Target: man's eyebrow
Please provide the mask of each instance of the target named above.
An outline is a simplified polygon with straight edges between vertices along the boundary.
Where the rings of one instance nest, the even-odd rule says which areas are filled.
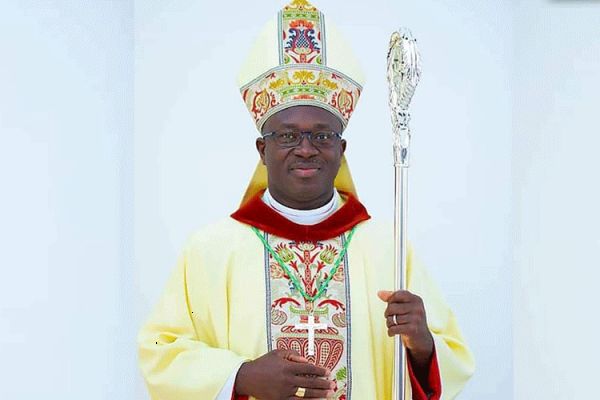
[[[331,125],[326,123],[320,123],[313,125],[316,126],[314,127],[318,129],[325,128],[331,128]]]
[[[326,123],[318,123],[313,125],[314,129],[325,129],[323,128],[331,129],[331,125]],[[280,126],[283,128],[297,128],[298,126],[297,124],[289,123],[285,123]]]

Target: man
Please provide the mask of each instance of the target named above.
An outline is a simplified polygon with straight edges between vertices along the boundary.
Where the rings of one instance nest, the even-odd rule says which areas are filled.
[[[155,312],[140,334],[140,363],[152,398],[165,400],[255,398],[263,400],[313,398],[354,399],[391,399],[393,344],[392,336],[400,334],[407,349],[410,381],[409,399],[453,399],[473,372],[473,362],[453,316],[423,268],[409,251],[408,282],[410,291],[387,292],[393,281],[393,230],[372,222],[364,206],[359,202],[344,157],[347,142],[341,137],[362,90],[360,73],[355,60],[339,34],[316,8],[304,0],[293,0],[261,34],[241,75],[241,94],[262,136],[255,142],[261,161],[239,209],[228,218],[193,235],[184,249],[176,269]]]

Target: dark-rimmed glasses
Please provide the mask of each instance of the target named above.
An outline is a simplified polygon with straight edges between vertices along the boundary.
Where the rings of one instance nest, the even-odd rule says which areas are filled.
[[[271,137],[277,145],[283,148],[291,148],[300,145],[304,136],[306,136],[310,143],[317,148],[328,148],[333,146],[337,140],[341,138],[341,134],[331,131],[302,132],[298,131],[293,131],[270,132],[262,134],[263,138]]]

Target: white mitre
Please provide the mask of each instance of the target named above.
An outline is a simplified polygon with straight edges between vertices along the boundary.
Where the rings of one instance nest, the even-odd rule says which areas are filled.
[[[239,74],[238,81],[240,92],[259,132],[268,118],[277,112],[298,105],[308,105],[322,108],[334,114],[341,122],[345,129],[361,94],[364,81],[364,76],[357,60],[347,42],[331,22],[315,7],[306,0],[293,0],[278,12],[275,18],[268,22],[258,36]],[[267,187],[267,176],[266,169],[260,161],[244,197],[242,203]],[[348,192],[357,195],[345,158],[344,157],[334,185],[341,192]]]

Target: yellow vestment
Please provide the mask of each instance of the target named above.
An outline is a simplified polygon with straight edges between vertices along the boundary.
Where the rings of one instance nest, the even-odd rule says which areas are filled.
[[[267,306],[266,302],[263,246],[249,226],[232,219],[228,219],[200,231],[190,238],[180,257],[176,268],[158,305],[139,335],[139,359],[151,397],[155,400],[187,400],[214,399],[240,362],[257,358],[267,352],[266,319]],[[391,227],[371,221],[359,223],[348,251],[348,268],[352,306],[351,345],[352,369],[352,395],[353,399],[386,400],[391,399],[391,372],[393,361],[393,340],[388,337],[384,316],[385,304],[377,298],[377,290],[393,288],[393,236]],[[465,345],[454,316],[426,271],[410,250],[408,262],[408,289],[424,299],[428,323],[434,338],[443,391],[443,399],[453,399],[472,374],[474,367],[472,355]]]

